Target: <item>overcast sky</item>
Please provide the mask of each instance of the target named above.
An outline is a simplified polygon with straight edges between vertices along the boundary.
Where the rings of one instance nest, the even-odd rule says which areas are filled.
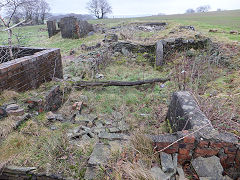
[[[185,13],[186,9],[191,8],[195,9],[199,6],[204,5],[211,5],[211,10],[215,10],[218,8],[229,10],[234,9],[240,9],[240,0],[108,0],[111,5],[113,9],[113,13],[112,16],[117,15],[153,15],[161,13],[170,14]],[[46,0],[50,3],[52,13],[68,13],[87,14],[86,5],[89,0]]]

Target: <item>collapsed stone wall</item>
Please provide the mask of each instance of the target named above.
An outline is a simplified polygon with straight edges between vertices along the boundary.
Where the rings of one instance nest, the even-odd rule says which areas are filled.
[[[233,177],[233,178],[240,177],[240,150],[239,139],[231,133],[221,133],[214,129],[210,121],[206,117],[200,109],[195,100],[189,92],[177,92],[173,94],[171,103],[170,103],[168,112],[167,116],[167,120],[173,133],[169,134],[165,134],[150,136],[153,141],[156,150],[165,152],[169,154],[178,153],[178,162],[182,164],[198,157],[207,157],[216,156],[220,158],[220,161],[225,171]]]
[[[50,81],[55,77],[58,78],[63,78],[62,63],[61,58],[60,49],[54,49],[32,48],[18,48],[21,50],[31,51],[36,53],[31,55],[22,57],[0,64],[0,91],[7,90],[25,91],[34,88],[38,88],[42,83]],[[3,47],[6,48],[8,47]]]
[[[26,102],[28,104],[28,108],[31,109],[33,109],[41,113],[41,112],[46,111],[55,111],[59,108],[60,108],[63,102],[63,91],[61,90],[59,85],[57,85],[53,87],[45,94],[44,98],[39,99],[35,98],[28,99]]]
[[[9,166],[5,168],[4,168],[2,172],[0,174],[0,179],[3,180],[24,180],[28,179],[35,180],[62,180],[65,179],[57,175],[49,175],[42,173],[37,173],[35,172],[36,168],[34,167],[21,167],[13,166]]]
[[[196,36],[196,39],[192,39],[176,38],[172,38],[160,40],[156,43],[156,66],[162,66],[165,62],[166,59],[174,52],[188,50],[192,48],[195,49],[203,49],[209,46],[210,43],[211,45],[211,40],[208,38],[203,38]]]

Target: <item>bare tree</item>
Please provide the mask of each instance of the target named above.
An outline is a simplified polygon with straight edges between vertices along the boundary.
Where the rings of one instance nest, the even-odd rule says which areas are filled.
[[[46,17],[47,13],[49,13],[50,9],[49,4],[45,1],[47,0],[35,0],[23,5],[21,9],[21,10],[24,15],[25,19],[30,20],[36,24],[43,24]]]
[[[112,13],[112,8],[108,2],[106,1],[108,0],[99,0],[100,11],[101,15],[101,19],[103,19],[108,13]]]
[[[87,8],[91,14],[92,14],[98,19],[103,19],[107,14],[112,13],[112,8],[108,2],[106,1],[108,0],[90,0],[87,4]]]
[[[12,41],[13,33],[12,29],[17,26],[26,21],[24,20],[14,25],[11,24],[12,20],[16,14],[19,10],[21,6],[29,2],[27,1],[29,0],[5,0],[0,3],[0,10],[4,10],[7,11],[8,16],[7,17],[3,17],[0,13],[0,20],[1,20],[3,24],[6,29],[2,31],[7,31],[8,33],[8,40],[9,54],[11,58],[12,60],[13,58],[13,53],[12,49],[13,43]]]
[[[196,9],[196,12],[200,12],[199,13],[203,12],[207,12],[211,9],[210,5],[203,5],[205,6],[201,6]]]
[[[191,8],[190,8],[186,10],[186,14],[196,13],[195,12],[195,10]]]
[[[47,13],[51,12],[50,11],[50,7],[48,3],[44,0],[40,0],[39,6],[40,10],[40,15],[41,23],[44,24],[44,21],[46,17]]]

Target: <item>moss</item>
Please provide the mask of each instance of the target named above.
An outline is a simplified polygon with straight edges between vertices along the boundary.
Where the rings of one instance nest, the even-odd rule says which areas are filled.
[[[173,133],[173,130],[170,122],[169,119],[166,119],[167,127],[169,133]]]

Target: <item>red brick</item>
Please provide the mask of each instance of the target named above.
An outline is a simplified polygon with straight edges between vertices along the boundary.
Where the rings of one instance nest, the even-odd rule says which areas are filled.
[[[184,155],[189,155],[190,151],[191,150],[179,148],[179,154]]]
[[[220,162],[223,168],[226,169],[230,167],[230,166],[227,162],[227,157],[222,157],[221,159],[220,157]]]
[[[235,161],[235,157],[237,156],[230,154],[228,154],[227,157],[227,162],[233,163]]]
[[[199,148],[208,147],[209,143],[208,141],[200,141],[198,145]]]
[[[201,156],[210,156],[217,155],[219,151],[215,149],[207,148],[197,148],[195,151],[195,153]]]
[[[185,142],[183,143],[194,143],[195,141],[195,136],[192,135],[190,136],[185,137],[183,141]]]
[[[178,152],[178,148],[169,148],[165,150],[164,151],[164,152],[170,154],[177,153]]]
[[[158,142],[157,141],[156,146],[158,149],[162,149],[166,147],[172,143],[168,143],[162,142],[164,143],[160,142]]]
[[[211,142],[210,145],[212,148],[215,148],[219,149],[223,147],[224,147],[224,143],[218,142]]]
[[[181,164],[185,162],[186,161],[188,161],[192,159],[193,158],[189,155],[185,155],[179,154],[178,157],[178,162]]]
[[[160,150],[165,148],[171,144],[169,141],[169,143],[167,142],[157,142],[156,145],[157,150]],[[178,143],[176,143],[174,144],[169,148],[178,148],[179,147]]]
[[[194,144],[186,144],[186,149],[193,150],[195,146]]]
[[[236,154],[237,152],[237,148],[235,147],[226,147],[225,149],[224,147],[224,152],[227,154]]]

